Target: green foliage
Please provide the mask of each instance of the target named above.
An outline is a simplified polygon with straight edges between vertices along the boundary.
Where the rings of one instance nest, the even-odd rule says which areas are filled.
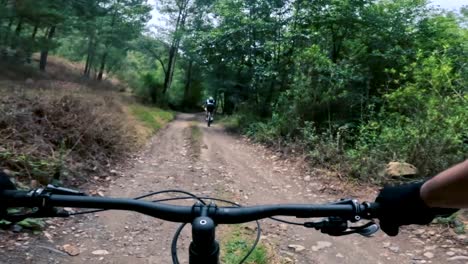
[[[35,232],[42,230],[45,228],[46,224],[44,220],[39,218],[28,218],[16,223],[11,222],[1,219],[0,220],[0,228],[6,229],[10,227],[14,224],[26,229],[32,230]],[[7,214],[19,214],[19,215],[31,213],[31,209],[29,208],[8,208],[7,210]]]
[[[327,166],[331,169],[339,171],[343,171],[342,165],[346,162],[345,149],[345,141],[347,133],[347,127],[345,126],[338,128],[336,134],[332,134],[329,132],[325,132],[319,133],[315,125],[311,122],[307,122],[302,129],[300,139],[300,143],[307,151],[309,160],[312,165],[323,166]]]
[[[131,86],[134,93],[145,102],[180,109],[199,109],[204,96],[214,96],[222,114],[235,114],[230,125],[262,142],[284,146],[292,143],[302,146],[314,163],[332,166],[348,161],[354,176],[364,179],[374,179],[384,164],[391,160],[403,160],[417,165],[422,175],[430,175],[456,161],[466,157],[466,144],[462,143],[468,134],[466,130],[466,89],[468,85],[467,50],[468,36],[466,7],[458,13],[431,8],[426,0],[389,0],[307,1],[223,0],[217,1],[157,0],[158,8],[172,23],[162,31],[142,34],[151,8],[145,0],[82,0],[60,9],[63,0],[40,0],[35,9],[31,0],[18,6],[0,5],[0,13],[8,18],[0,21],[0,49],[7,53],[12,50],[20,54],[52,50],[71,59],[86,62],[84,75],[88,77],[105,78],[104,73],[115,74]],[[53,29],[57,29],[56,36],[48,38]]]
[[[0,218],[0,228],[6,228],[8,227],[13,223],[5,220],[1,220]]]
[[[227,125],[245,133],[258,141],[279,146],[300,145],[312,162],[348,172],[361,179],[369,180],[378,179],[382,168],[388,161],[399,160],[414,164],[423,176],[431,175],[466,157],[467,147],[462,141],[468,136],[465,123],[468,118],[466,89],[468,77],[466,53],[468,40],[466,24],[466,11],[458,14],[434,9],[428,6],[426,1],[330,1],[325,5],[323,1],[277,1],[273,5],[260,0],[248,1],[224,0],[204,5],[204,11],[216,16],[216,23],[210,23],[209,19],[189,32],[192,43],[199,43],[195,58],[201,57],[205,65],[205,93],[216,96],[224,114],[234,112],[234,116],[226,121]]]
[[[137,97],[150,101],[150,97],[149,92],[147,88],[144,83],[144,75],[154,70],[154,63],[149,59],[144,54],[137,51],[129,51],[126,58],[122,63],[121,69],[126,69],[117,71],[116,74],[120,80],[126,83],[132,90]]]
[[[241,118],[242,120],[242,115],[237,114],[233,114],[235,115],[224,116],[220,118],[218,116],[218,122],[224,126],[228,131],[235,132],[242,132],[242,123]]]
[[[150,17],[151,6],[144,0],[85,0],[69,2],[62,0],[42,0],[36,1],[27,0],[12,4],[1,3],[0,14],[6,14],[6,19],[0,20],[0,50],[6,58],[14,57],[15,61],[25,61],[31,63],[31,54],[41,51],[41,70],[45,70],[48,52],[54,51],[58,54],[76,61],[86,61],[84,72],[85,77],[91,77],[93,71],[95,78],[103,79],[104,72],[111,73],[117,71],[126,55],[131,41],[142,35],[146,23]]]
[[[249,239],[246,233],[239,227],[234,227],[233,229],[226,238],[223,238],[223,246],[222,244],[223,251],[222,262],[228,264],[232,264],[239,263],[242,259],[247,253],[250,249],[253,243],[253,239]],[[264,245],[259,245],[252,253],[246,261],[245,263],[252,264],[264,264],[268,263],[268,253]]]
[[[140,121],[144,123],[146,127],[150,128],[152,133],[157,132],[161,128],[168,122],[174,118],[174,114],[171,112],[160,109],[160,108],[144,106],[139,104],[130,105],[130,109],[133,115]]]
[[[356,167],[359,175],[376,175],[379,168],[376,164],[396,160],[406,161],[416,166],[422,176],[431,176],[455,163],[467,158],[468,147],[463,141],[468,133],[468,129],[465,124],[468,119],[468,97],[458,84],[466,82],[460,71],[453,68],[451,60],[444,54],[433,54],[426,58],[420,57],[413,67],[412,72],[414,80],[385,96],[387,104],[378,114],[367,123],[361,126],[360,134],[354,150],[350,150],[350,156],[355,159]],[[365,162],[361,161],[362,157],[371,157]]]
[[[278,130],[274,127],[267,123],[259,122],[255,122],[257,123],[250,124],[250,125],[247,130],[246,135],[253,138],[257,141],[268,144],[269,145],[276,145],[274,144],[283,139],[281,139],[278,134]]]
[[[171,85],[171,89],[167,91],[167,102],[171,105],[176,107],[180,107],[183,105],[184,99],[184,84],[185,86],[184,77],[184,72],[181,68],[177,68],[175,69],[174,70],[174,78]]]
[[[20,226],[27,229],[34,230],[43,230],[46,224],[44,220],[35,218],[28,218],[26,219],[21,221],[17,223]]]
[[[18,153],[14,151],[10,151],[6,149],[0,151],[0,161],[4,161],[11,167],[13,167],[19,170],[26,171],[29,177],[37,180],[41,183],[50,183],[55,178],[57,179],[63,176],[67,176],[69,173],[64,165],[64,149],[59,150],[60,155],[48,157],[39,157],[25,153]]]
[[[435,223],[445,225],[453,228],[454,232],[458,234],[465,234],[466,232],[466,226],[461,216],[459,216],[463,213],[459,211],[460,212],[455,213],[450,216],[445,218],[439,217],[434,220]]]
[[[160,71],[159,71],[155,73],[146,73],[141,76],[143,82],[139,89],[136,90],[136,95],[140,97],[145,101],[145,99],[150,99],[149,101],[154,104],[162,103],[164,100],[162,97],[163,79],[162,75]]]

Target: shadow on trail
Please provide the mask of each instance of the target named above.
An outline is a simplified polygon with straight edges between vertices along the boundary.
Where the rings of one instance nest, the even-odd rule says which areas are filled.
[[[176,116],[176,120],[185,121],[190,121],[201,122],[205,120],[205,114],[204,112],[201,112],[197,113],[178,113]]]
[[[226,131],[224,127],[217,122],[218,121],[215,117],[213,124],[212,122],[211,127],[207,127],[205,116],[205,112],[199,112],[197,113],[181,113],[177,114],[176,119],[178,121],[194,122],[198,124],[200,128],[202,128],[204,133],[205,132],[220,134],[226,134]]]

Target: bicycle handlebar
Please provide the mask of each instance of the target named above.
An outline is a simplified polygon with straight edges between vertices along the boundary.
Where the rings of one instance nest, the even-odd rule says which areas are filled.
[[[67,207],[122,210],[133,211],[171,222],[189,223],[199,216],[209,216],[216,224],[238,224],[275,216],[294,216],[300,218],[325,217],[338,217],[352,221],[357,221],[361,219],[369,219],[376,218],[378,213],[378,205],[374,203],[358,203],[357,201],[351,200],[331,204],[317,205],[306,204],[264,205],[240,207],[217,207],[215,204],[205,205],[198,203],[192,206],[186,206],[172,205],[131,199],[84,196],[75,194],[71,195],[44,193],[36,191],[28,191],[5,190],[0,192],[0,204],[6,207],[28,207],[32,208],[36,207],[41,208]]]
[[[380,229],[373,221],[361,226],[349,226],[347,222],[356,222],[362,219],[378,218],[379,205],[374,203],[359,203],[355,200],[342,200],[335,203],[318,205],[306,204],[290,204],[264,205],[241,207],[218,207],[213,203],[207,204],[200,198],[193,195],[188,198],[194,198],[200,201],[191,206],[185,206],[165,204],[156,202],[137,200],[148,195],[133,199],[99,197],[87,196],[82,192],[51,186],[30,191],[6,190],[0,190],[0,218],[13,222],[17,222],[28,217],[66,217],[73,214],[57,210],[56,207],[65,207],[124,210],[134,211],[167,221],[183,223],[174,236],[171,248],[173,263],[178,264],[177,251],[177,241],[183,227],[188,223],[192,223],[192,241],[189,248],[189,263],[219,264],[219,255],[220,249],[219,244],[215,239],[215,229],[217,224],[239,224],[269,218],[278,221],[291,224],[302,225],[307,228],[313,228],[331,236],[340,236],[352,234],[358,234],[369,237]],[[273,216],[294,216],[300,218],[308,218],[319,217],[327,219],[316,222],[295,223],[275,218]],[[7,213],[7,208],[26,207],[33,208],[33,213],[16,215]],[[257,239],[249,252],[244,258],[241,263],[252,253],[260,238],[260,225],[257,221]],[[77,213],[89,213],[97,211],[86,211]]]
[[[371,219],[367,206],[363,204],[359,204],[357,209],[353,204],[327,204],[321,205],[299,204],[287,204],[283,205],[265,205],[244,207],[228,208],[218,208],[217,212],[212,218],[217,222],[227,224],[235,224],[248,222],[275,216],[293,216],[299,218],[330,217],[330,216],[353,220],[359,220],[354,218],[356,216],[367,219]]]

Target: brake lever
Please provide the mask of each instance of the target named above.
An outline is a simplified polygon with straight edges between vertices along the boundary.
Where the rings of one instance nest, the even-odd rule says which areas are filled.
[[[371,221],[361,226],[349,227],[351,234],[359,234],[366,237],[371,237],[372,235],[380,230],[380,227],[375,223]]]
[[[319,222],[307,222],[303,225],[308,228],[314,228],[321,231],[322,233],[327,234],[331,236],[341,236],[353,234],[359,234],[366,237],[370,237],[380,229],[376,223],[372,222],[367,223],[361,226],[349,227],[347,221],[340,218],[330,217],[330,218],[323,220]]]
[[[344,234],[348,228],[348,221],[338,217],[330,217],[328,218],[318,222],[307,222],[303,224],[307,228],[315,228],[316,230],[320,230],[323,233],[333,236],[340,236]]]
[[[36,218],[59,217],[69,217],[70,213],[62,209],[51,207],[35,207],[32,213],[14,214],[7,214],[6,210],[2,210],[0,215],[0,219],[4,219],[10,222],[16,223],[21,221],[27,218]],[[80,191],[75,190],[56,186],[50,184],[43,188],[39,188],[31,191],[29,194],[32,197],[47,197],[51,195],[65,195],[86,196],[86,194]]]
[[[360,228],[356,233],[366,237],[370,237],[374,234],[380,230],[380,226],[373,222],[369,222],[368,224],[360,227]]]

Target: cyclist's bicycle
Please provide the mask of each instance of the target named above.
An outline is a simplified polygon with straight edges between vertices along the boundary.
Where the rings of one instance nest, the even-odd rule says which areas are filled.
[[[339,236],[353,234],[359,234],[368,237],[378,231],[379,227],[371,220],[378,217],[379,206],[375,203],[360,203],[355,200],[343,200],[333,203],[316,205],[310,204],[285,204],[250,206],[243,207],[232,202],[221,199],[206,197],[200,197],[184,191],[174,190],[155,192],[132,199],[118,198],[94,197],[78,191],[50,185],[46,187],[28,191],[12,190],[0,190],[0,218],[13,222],[17,222],[27,218],[58,217],[94,213],[110,209],[134,211],[167,221],[182,223],[174,235],[171,250],[173,263],[179,263],[177,255],[177,243],[179,235],[186,224],[192,224],[192,241],[189,248],[189,264],[218,264],[220,247],[215,238],[216,226],[222,224],[239,224],[253,221],[257,221],[257,238],[252,248],[240,263],[243,263],[253,251],[259,241],[261,229],[258,220],[267,218],[284,223],[315,229],[332,236]],[[141,199],[164,193],[179,193],[185,196],[150,201]],[[319,221],[293,222],[277,218],[277,216],[293,216],[299,218],[324,218]],[[196,204],[190,206],[184,206],[162,203],[167,201],[196,199]],[[7,208],[21,207],[30,208],[28,213],[14,214],[7,213]],[[86,208],[100,209],[70,213],[58,208],[63,207]],[[360,226],[348,225],[362,220],[369,220]],[[231,204],[230,206],[218,207],[214,201]]]
[[[213,117],[212,113],[208,111],[207,120],[206,118],[207,123],[207,126],[210,127],[213,121]]]

